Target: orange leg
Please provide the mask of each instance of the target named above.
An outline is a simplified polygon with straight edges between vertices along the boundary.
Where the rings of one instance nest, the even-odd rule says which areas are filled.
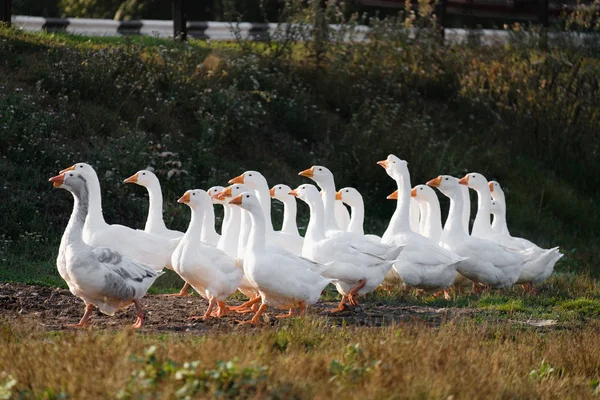
[[[184,297],[189,295],[188,291],[190,287],[190,285],[186,282],[184,286],[182,288],[179,293],[169,294],[164,295],[162,296],[169,297]]]
[[[137,320],[136,321],[132,326],[133,328],[137,329],[141,328],[143,324],[144,316],[143,310],[139,301],[140,300],[135,299],[133,302],[135,306],[137,316]]]
[[[251,320],[243,321],[237,321],[240,325],[247,324],[251,324],[255,325],[259,323],[260,322],[260,318],[264,312],[266,308],[266,304],[262,303],[264,304],[261,304],[258,310]]]
[[[221,301],[217,301],[217,310],[212,312],[211,316],[219,318],[224,316],[228,314],[230,311],[229,307],[227,306],[225,302]]]
[[[295,308],[291,307],[288,314],[283,314],[275,316],[275,318],[281,319],[286,318],[292,317],[297,315]]]
[[[190,320],[196,320],[201,319],[204,321],[210,318],[211,316],[212,311],[214,307],[217,302],[215,298],[214,297],[209,300],[209,305],[205,313],[202,317],[196,316],[192,316],[187,319]]]
[[[481,292],[481,290],[479,284],[477,282],[473,282],[472,293],[473,294],[480,294]]]
[[[86,326],[89,319],[93,310],[93,305],[91,304],[86,304],[86,306],[84,314],[79,323],[75,324],[69,324],[65,325],[65,327],[70,328],[83,328]]]
[[[246,310],[250,309],[255,312],[256,311],[255,309],[251,309],[251,306],[253,306],[257,304],[257,303],[261,301],[261,297],[260,296],[256,296],[242,304],[238,306],[228,308],[232,311],[244,313],[245,312],[249,312]]]
[[[306,307],[304,302],[300,302],[299,304],[300,312],[300,316],[304,317],[306,312]]]
[[[364,287],[366,283],[366,279],[361,279],[357,285],[353,288],[352,288],[348,294],[349,301],[352,306],[357,306],[359,305],[357,292],[362,288]]]
[[[328,310],[328,312],[333,313],[335,313],[343,311],[347,309],[346,302],[348,301],[348,297],[347,296],[343,296],[341,300],[341,301],[336,309]]]

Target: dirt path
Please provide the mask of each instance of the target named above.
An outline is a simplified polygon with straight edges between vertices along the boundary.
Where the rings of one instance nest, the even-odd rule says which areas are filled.
[[[23,284],[3,283],[0,287],[0,318],[20,319],[34,323],[44,330],[61,330],[65,324],[78,322],[84,311],[83,302],[71,294],[68,290]],[[146,315],[145,325],[141,330],[149,332],[180,332],[196,333],[244,328],[239,326],[235,321],[250,319],[250,314],[236,314],[228,315],[218,320],[213,319],[205,322],[188,320],[189,316],[203,314],[209,302],[198,296],[180,298],[166,297],[158,295],[147,295],[142,300]],[[345,323],[353,325],[378,326],[403,321],[412,321],[436,325],[445,319],[453,318],[459,314],[469,314],[477,311],[470,309],[450,309],[379,303],[367,301],[360,308],[332,315],[326,314],[325,310],[335,308],[335,303],[322,301],[310,308],[309,313],[325,315],[335,324]],[[134,322],[136,316],[132,307],[116,313],[114,317],[109,317],[96,310],[92,316],[91,323],[93,327],[105,329],[120,329],[128,326]],[[265,323],[278,324],[273,316],[284,312],[269,308],[265,318]],[[232,305],[241,303],[233,300]]]

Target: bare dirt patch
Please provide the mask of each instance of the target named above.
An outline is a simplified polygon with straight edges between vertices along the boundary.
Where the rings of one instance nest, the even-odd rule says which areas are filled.
[[[63,330],[65,324],[77,323],[83,314],[84,308],[83,302],[64,289],[13,283],[2,283],[0,287],[0,317],[31,322],[44,330]],[[231,314],[219,319],[212,319],[206,322],[189,320],[190,315],[203,315],[209,302],[198,296],[178,297],[167,297],[160,295],[147,295],[141,300],[146,314],[145,325],[141,331],[154,332],[164,332],[199,333],[243,328],[235,321],[249,319],[251,314]],[[435,325],[461,314],[469,314],[479,311],[474,309],[451,309],[398,304],[392,304],[366,300],[361,306],[349,311],[329,315],[326,310],[336,308],[336,303],[322,301],[309,309],[309,314],[325,316],[334,324],[343,324],[369,326],[379,326],[402,322],[411,322]],[[116,313],[112,318],[97,311],[92,315],[91,326],[95,328],[108,329],[120,329],[127,327],[135,321],[135,310],[131,307]],[[265,324],[278,324],[274,316],[285,312],[269,308],[265,316]],[[238,305],[240,301],[232,301],[227,304]]]

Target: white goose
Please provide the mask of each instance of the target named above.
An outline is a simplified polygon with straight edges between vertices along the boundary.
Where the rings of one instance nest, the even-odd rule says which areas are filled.
[[[352,305],[358,305],[358,297],[371,292],[379,286],[395,260],[402,251],[402,247],[392,247],[372,242],[359,235],[347,232],[328,238],[325,233],[325,216],[324,207],[318,190],[314,185],[304,184],[289,193],[306,202],[310,208],[310,218],[305,237],[303,256],[315,262],[327,265],[327,270],[321,272],[322,275],[336,280],[334,283],[339,292],[343,297],[338,307],[331,312],[344,311],[347,300]]]
[[[394,264],[393,268],[406,286],[433,291],[444,290],[454,283],[457,277],[457,266],[467,259],[441,247],[433,241],[413,231],[410,226],[409,214],[410,210],[411,189],[410,176],[408,169],[408,163],[391,154],[386,159],[378,162],[386,171],[388,175],[396,181],[398,195],[397,206],[389,225],[382,238],[382,242],[401,246],[405,246],[399,260]],[[445,297],[449,298],[449,294],[445,291]]]
[[[267,242],[275,244],[287,250],[296,255],[300,255],[302,251],[303,240],[299,235],[289,234],[282,231],[276,232],[273,229],[271,214],[271,199],[269,186],[264,176],[260,173],[256,171],[247,171],[242,174],[230,180],[229,184],[244,184],[254,190],[263,208],[265,218],[267,237]]]
[[[289,309],[289,313],[277,317],[287,317],[295,315],[295,309],[300,307],[300,315],[304,314],[307,307],[315,303],[319,300],[322,290],[332,281],[306,267],[307,261],[290,253],[274,253],[269,251],[266,244],[267,228],[264,210],[256,194],[249,192],[245,192],[232,199],[230,204],[238,205],[250,213],[252,222],[252,227],[244,262],[244,270],[248,278],[259,291],[262,302],[258,310],[251,320],[242,322],[256,324],[259,320],[267,305],[282,309]]]
[[[442,175],[427,182],[428,186],[436,187],[445,195],[450,198],[450,211],[442,235],[441,241],[445,247],[468,259],[460,263],[457,269],[461,274],[474,281],[489,285],[495,288],[507,288],[511,286],[517,281],[527,259],[525,255],[513,252],[497,243],[467,235],[464,231],[462,216],[463,208],[463,196],[458,179],[448,175]]]
[[[360,235],[363,235],[368,238],[380,242],[382,238],[376,235],[365,235],[363,226],[364,224],[364,202],[361,194],[354,188],[350,187],[346,187],[339,190],[336,194],[336,200],[340,200],[351,207],[351,216],[347,231],[353,233]]]
[[[236,251],[238,259],[243,263],[246,251],[252,225],[250,213],[244,209],[239,208],[235,205],[231,204],[231,200],[242,193],[249,192],[253,192],[253,190],[244,184],[234,184],[227,187],[222,191],[216,195],[217,199],[225,202],[231,207],[232,217],[231,226],[239,226],[237,245]],[[253,283],[249,281],[245,273],[238,288],[240,292],[250,299],[239,306],[230,308],[238,312],[244,312],[250,310],[255,312],[258,308],[258,302],[260,302],[260,293]],[[237,221],[232,220],[237,219]]]
[[[179,239],[185,234],[179,231],[168,229],[164,223],[163,214],[163,197],[160,182],[154,173],[148,170],[141,170],[123,181],[125,183],[133,183],[146,188],[149,196],[149,209],[144,231],[145,232],[170,239]],[[165,295],[177,297],[187,296],[190,285],[186,282],[179,293]]]
[[[66,229],[62,237],[57,262],[57,267],[60,275],[67,283],[72,294],[82,299],[86,306],[84,315],[78,324],[67,325],[78,328],[86,326],[95,305],[100,311],[108,315],[113,315],[118,310],[128,306],[134,303],[136,309],[137,319],[133,327],[140,328],[143,324],[144,315],[140,300],[161,273],[150,267],[125,257],[120,253],[110,248],[90,246],[83,239],[83,233],[85,220],[88,213],[90,191],[85,178],[79,172],[69,171],[49,179],[55,187],[66,189],[71,192],[74,198],[74,208]]]
[[[79,163],[61,171],[62,173],[76,170],[86,179],[89,191],[89,208],[83,230],[83,240],[88,244],[95,247],[107,247],[120,253],[124,256],[150,266],[159,271],[166,267],[171,268],[170,263],[171,255],[177,244],[176,239],[169,239],[116,224],[110,225],[106,223],[102,214],[100,186],[96,173],[91,166],[85,163]]]
[[[552,271],[557,257],[557,248],[545,250],[541,248],[529,241],[521,240],[513,240],[510,234],[506,235],[499,234],[493,231],[490,221],[491,195],[490,185],[485,177],[481,173],[471,172],[459,180],[478,193],[478,210],[473,227],[473,235],[498,243],[508,248],[526,253],[530,256],[528,260],[525,264],[517,283],[520,284],[526,284],[538,279],[542,281],[546,279]],[[547,267],[551,265],[550,269]]]
[[[300,172],[299,175],[309,178],[316,182],[321,189],[322,199],[324,205],[325,215],[325,226],[327,237],[338,234],[346,230],[349,223],[349,216],[348,218],[348,222],[341,225],[338,223],[337,216],[338,213],[348,213],[347,209],[343,205],[341,201],[336,201],[336,193],[334,177],[330,170],[323,166],[311,166],[313,167]],[[340,204],[343,210],[338,207],[336,203]]]
[[[183,237],[183,232],[169,229],[165,225],[163,217],[163,197],[160,182],[154,173],[148,170],[141,170],[123,181],[126,183],[134,183],[147,189],[149,197],[149,209],[144,231],[155,235],[172,239]]]
[[[442,233],[441,211],[439,201],[435,192],[431,187],[424,185],[416,185],[411,192],[411,197],[417,201],[421,210],[425,210],[425,212],[421,214],[422,230],[420,234],[430,239],[434,242],[439,244]],[[423,218],[423,214],[425,214],[425,218]]]
[[[550,252],[552,255],[546,264],[540,264],[538,269],[526,265],[517,282],[519,284],[528,284],[531,291],[535,291],[533,284],[538,284],[546,280],[552,274],[555,265],[563,256],[558,247],[547,250],[546,251],[527,239],[511,236],[506,223],[506,205],[504,193],[499,183],[495,181],[490,181],[489,186],[491,194],[494,199],[490,210],[494,216],[492,229],[502,241],[512,248],[525,249],[534,247],[538,252]]]
[[[226,189],[222,186],[215,186],[210,189],[207,192],[211,197],[214,204],[221,204],[224,208],[224,216],[221,231],[221,235],[217,247],[233,257],[238,257],[238,243],[240,238],[241,210],[237,207],[230,205],[226,199],[219,195]]]
[[[270,190],[271,197],[280,201],[284,204],[284,213],[281,231],[286,234],[299,237],[303,245],[304,240],[299,233],[296,220],[297,214],[297,207],[296,198],[289,194],[291,188],[284,184],[279,184],[274,186]]]
[[[172,256],[172,264],[175,271],[198,292],[201,296],[209,301],[209,305],[203,317],[190,317],[194,319],[201,319],[205,320],[211,317],[214,306],[218,306],[216,317],[222,317],[229,309],[223,301],[238,288],[243,276],[241,265],[237,260],[211,245],[201,241],[203,226],[204,214],[209,207],[212,211],[212,203],[208,195],[203,189],[187,190],[178,202],[189,206],[192,212],[191,219],[188,229],[179,243]]]

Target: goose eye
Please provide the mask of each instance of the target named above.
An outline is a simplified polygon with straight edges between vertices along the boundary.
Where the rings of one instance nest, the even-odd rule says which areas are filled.
[[[346,190],[347,194],[349,191],[350,190]]]
[[[475,175],[472,175],[472,178],[476,178]]]
[[[80,165],[80,168],[83,168],[83,165]]]
[[[396,161],[392,161],[392,163],[396,163]]]
[[[193,193],[191,194],[195,196],[196,193]]]
[[[147,175],[144,173],[142,173],[142,175]]]
[[[423,188],[420,188],[420,190],[423,190]]]
[[[249,198],[251,196],[247,195],[246,194],[246,198]]]
[[[319,168],[319,171],[322,171],[322,168]]]
[[[445,178],[445,180],[448,180],[448,178]]]
[[[252,176],[252,174],[249,174],[249,176]]]
[[[74,175],[72,174],[68,175],[72,177]]]

